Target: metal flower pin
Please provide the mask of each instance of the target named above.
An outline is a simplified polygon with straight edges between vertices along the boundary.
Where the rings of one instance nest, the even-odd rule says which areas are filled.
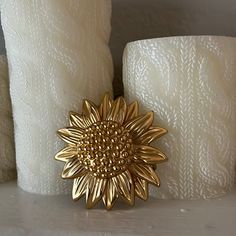
[[[66,162],[62,174],[62,178],[74,180],[73,184],[72,197],[75,201],[86,195],[86,204],[87,208],[91,208],[102,199],[104,204],[107,209],[111,209],[118,198],[120,197],[131,205],[134,205],[135,197],[136,196],[144,200],[148,199],[148,183],[160,186],[160,181],[155,171],[156,165],[168,159],[159,149],[149,146],[152,141],[164,135],[167,131],[163,128],[152,126],[153,120],[153,111],[143,115],[138,114],[139,107],[136,101],[128,105],[122,96],[113,101],[110,97],[107,92],[99,106],[88,100],[83,100],[83,113],[70,112],[69,117],[69,127],[65,128],[59,129],[57,133],[62,140],[66,142],[67,146],[56,154],[55,159],[61,161]]]

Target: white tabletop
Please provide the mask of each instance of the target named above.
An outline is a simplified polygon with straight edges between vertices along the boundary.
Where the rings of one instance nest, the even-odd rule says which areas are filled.
[[[121,203],[117,205],[110,211],[106,211],[101,204],[94,209],[88,210],[84,208],[84,198],[78,202],[73,202],[70,196],[45,196],[30,194],[18,189],[15,182],[0,184],[0,236],[19,236],[23,235],[38,236],[57,236],[100,235],[104,236],[115,235],[138,235],[193,236],[200,236],[204,235],[211,236],[221,236],[236,235],[236,190],[221,198],[209,200],[198,200],[194,201],[176,200],[157,200],[153,198],[146,202],[138,200],[133,208]]]

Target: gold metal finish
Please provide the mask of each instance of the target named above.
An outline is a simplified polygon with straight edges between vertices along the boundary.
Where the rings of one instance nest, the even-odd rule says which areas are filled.
[[[125,101],[121,96],[114,101],[111,100],[109,94],[106,93],[99,107],[87,99],[83,101],[83,114],[71,112],[69,117],[70,123],[69,127],[57,130],[59,137],[67,143],[66,147],[56,154],[55,159],[61,161],[66,162],[62,174],[62,178],[69,179],[74,179],[72,194],[73,200],[79,200],[85,193],[87,207],[92,208],[101,198],[107,209],[111,209],[118,198],[120,196],[132,206],[136,196],[144,200],[148,199],[148,182],[159,187],[160,181],[155,171],[156,164],[167,160],[166,156],[159,150],[148,145],[153,141],[163,135],[168,131],[159,127],[152,127],[153,119],[153,111],[143,115],[138,115],[138,103],[134,102],[127,106]]]

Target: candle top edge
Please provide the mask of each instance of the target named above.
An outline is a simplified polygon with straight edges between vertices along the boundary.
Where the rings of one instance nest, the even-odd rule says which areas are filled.
[[[144,42],[154,42],[167,40],[180,39],[211,39],[226,39],[235,40],[236,43],[236,37],[231,36],[209,35],[184,35],[182,36],[170,36],[164,37],[150,38],[137,40],[129,42],[128,42],[126,46],[130,45],[131,44],[136,44]]]

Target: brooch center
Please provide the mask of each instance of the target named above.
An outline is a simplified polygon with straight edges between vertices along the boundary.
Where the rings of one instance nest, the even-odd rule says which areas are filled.
[[[126,170],[128,165],[129,165],[133,156],[133,147],[132,142],[131,135],[128,130],[121,125],[116,122],[112,121],[103,121],[101,122],[97,122],[92,125],[86,129],[78,146],[78,157],[82,165],[91,172],[95,176],[101,178],[110,178],[115,176]]]

